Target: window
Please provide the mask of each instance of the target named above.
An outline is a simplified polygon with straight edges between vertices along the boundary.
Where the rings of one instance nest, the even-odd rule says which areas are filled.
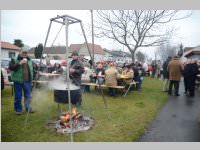
[[[9,58],[15,57],[15,52],[9,52]]]

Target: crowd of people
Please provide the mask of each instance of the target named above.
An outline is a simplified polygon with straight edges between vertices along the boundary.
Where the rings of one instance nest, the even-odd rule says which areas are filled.
[[[188,96],[193,97],[195,96],[195,83],[197,79],[197,74],[199,74],[199,65],[195,59],[189,59],[183,63],[180,60],[177,56],[173,57],[168,57],[164,62],[162,66],[160,62],[158,65],[155,61],[150,65],[146,63],[139,63],[141,62],[119,64],[114,61],[99,61],[93,66],[91,62],[85,62],[79,58],[78,52],[74,51],[71,56],[72,60],[69,64],[69,76],[72,83],[76,85],[81,87],[85,92],[90,92],[90,86],[82,83],[95,83],[100,86],[103,85],[107,85],[110,96],[114,96],[118,93],[116,90],[115,86],[124,86],[126,90],[130,88],[130,90],[141,90],[143,81],[145,76],[149,76],[153,78],[162,78],[164,81],[163,91],[168,93],[170,95],[174,94],[176,96],[180,96],[179,89],[179,84],[182,76],[184,79],[185,94]],[[32,80],[36,79],[39,73],[37,73],[46,70],[46,72],[54,74],[54,73],[63,75],[67,73],[67,63],[60,64],[56,63],[52,66],[47,64],[46,69],[41,70],[38,65],[32,62],[32,61],[27,54],[27,52],[22,50],[16,58],[12,58],[10,63],[9,68],[12,72],[12,80],[14,83],[14,109],[17,115],[22,113],[22,94],[24,94],[24,104],[26,112],[34,112],[30,105],[31,98]],[[130,83],[134,81],[138,84],[130,87]],[[81,105],[82,98],[79,99],[81,100],[77,102],[77,106]],[[94,88],[97,89],[97,86]]]
[[[179,85],[181,78],[182,76],[184,80],[184,82],[185,94],[190,97],[194,97],[195,95],[195,91],[196,81],[200,79],[197,76],[200,72],[199,70],[200,66],[198,63],[199,62],[195,59],[189,59],[185,61],[183,64],[177,56],[173,57],[168,57],[166,61],[163,64],[163,71],[164,85],[163,90],[164,92],[168,92],[169,95],[172,95],[172,91],[174,87],[174,94],[175,96],[179,96],[180,95],[179,90]]]
[[[129,86],[132,81],[134,81],[137,83],[136,86],[131,88],[132,89],[140,90],[142,87],[142,82],[146,73],[144,68],[143,68],[142,64],[138,62],[129,64],[128,63],[122,64],[117,64],[116,62],[112,61],[106,61],[108,62],[102,61],[100,61],[95,64],[95,69],[91,67],[89,67],[89,64],[85,63],[84,65],[85,71],[82,76],[82,82],[86,82],[87,83],[92,82],[98,84],[96,85],[100,85],[104,84],[107,86],[109,86],[108,91],[109,89],[109,94],[112,96],[116,95],[116,88],[112,88],[111,86],[125,86],[125,89],[128,89]],[[86,92],[88,92],[90,91],[89,86],[90,85],[84,85],[83,87]]]

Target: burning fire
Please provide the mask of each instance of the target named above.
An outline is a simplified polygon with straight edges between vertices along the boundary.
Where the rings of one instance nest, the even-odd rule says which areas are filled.
[[[55,128],[57,131],[57,133],[75,133],[77,132],[89,130],[94,124],[94,120],[90,117],[83,115],[78,112],[77,112],[76,108],[72,108],[71,112],[66,112],[61,114],[55,122],[48,121],[48,126],[51,128]]]
[[[70,128],[70,118],[72,122],[72,125],[79,120],[81,120],[83,116],[79,113],[77,113],[76,108],[72,108],[72,112],[70,116],[70,112],[67,112],[63,114],[60,116],[59,117],[57,121],[58,122],[60,126],[58,127],[65,128]]]

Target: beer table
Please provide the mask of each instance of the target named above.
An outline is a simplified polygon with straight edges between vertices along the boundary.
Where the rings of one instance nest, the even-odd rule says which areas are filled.
[[[40,72],[39,75],[44,76],[52,77],[53,76],[59,76],[61,74],[51,73],[46,73]]]

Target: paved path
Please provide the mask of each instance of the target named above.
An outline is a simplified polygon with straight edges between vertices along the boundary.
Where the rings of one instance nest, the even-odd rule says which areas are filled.
[[[190,98],[186,96],[185,96],[183,87],[184,87],[182,82],[181,81],[179,91],[180,95],[179,97],[171,96],[170,96],[168,101],[158,114],[156,118],[149,126],[146,132],[138,141],[143,142],[200,142],[200,125],[197,120],[200,115],[200,92],[196,91],[195,96],[194,98]]]

